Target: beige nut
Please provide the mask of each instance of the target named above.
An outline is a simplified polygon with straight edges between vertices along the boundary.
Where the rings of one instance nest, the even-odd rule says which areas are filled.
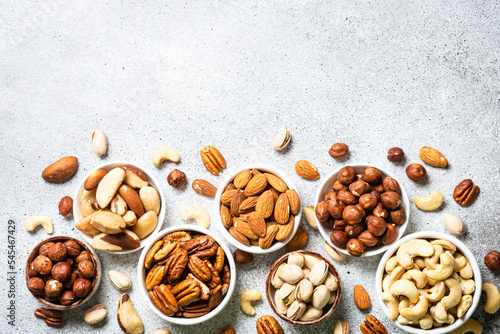
[[[449,334],[464,334],[472,332],[474,334],[481,334],[483,331],[483,326],[476,320],[471,318],[465,322],[462,326],[455,330],[450,332]]]
[[[41,215],[33,215],[25,221],[24,225],[25,229],[31,232],[32,231],[38,226],[41,225],[48,234],[52,234],[53,232],[53,223],[49,217]]]
[[[134,308],[131,302],[129,294],[125,293],[120,298],[117,311],[117,317],[118,323],[120,327],[125,333],[130,334],[142,334],[144,331],[144,326],[142,320]]]
[[[125,178],[123,182],[124,183],[136,189],[140,189],[141,188],[149,185],[148,179],[146,175],[143,171],[136,167],[132,166],[122,166],[126,173]]]
[[[388,315],[390,320],[396,320],[399,315],[399,311],[398,307],[399,303],[398,299],[388,291],[384,291],[381,295],[381,300],[386,304],[388,311]]]
[[[158,218],[157,214],[153,211],[148,211],[140,217],[132,228],[132,231],[142,240],[148,236],[154,231],[157,226],[158,222]]]
[[[419,299],[419,295],[418,290],[413,282],[409,281],[410,280],[400,279],[402,280],[398,280],[391,285],[389,290],[392,295],[397,296],[406,296],[409,300],[412,303],[416,303]]]
[[[111,202],[111,212],[112,212],[121,216],[125,215],[127,211],[127,205],[125,201],[121,195],[117,193]]]
[[[402,244],[399,248],[396,254],[397,260],[400,265],[407,269],[411,269],[413,266],[413,258],[417,256],[426,257],[431,257],[434,253],[434,249],[431,244],[427,240],[421,239],[412,239]]]
[[[137,221],[137,217],[135,213],[131,210],[128,210],[122,218],[123,218],[127,226],[127,227],[131,227],[135,225]]]
[[[429,305],[427,298],[424,296],[420,296],[418,302],[413,306],[406,307],[399,310],[400,314],[405,318],[411,321],[414,321],[420,319],[423,315],[427,313]]]
[[[482,290],[486,293],[487,297],[487,300],[484,309],[484,311],[490,314],[494,314],[495,313],[499,310],[500,306],[500,293],[498,288],[494,285],[490,283],[483,283],[482,288]]]
[[[132,284],[131,280],[128,275],[119,271],[115,270],[111,270],[108,272],[108,276],[111,282],[116,289],[121,290],[126,290],[130,288]]]
[[[302,212],[303,212],[306,218],[306,220],[309,225],[310,226],[315,229],[318,229],[317,223],[314,210],[314,206],[310,205],[308,206],[303,208]]]
[[[86,310],[85,314],[84,315],[84,321],[91,325],[96,324],[103,320],[107,315],[108,312],[106,307],[105,304],[98,304]]]
[[[92,150],[99,156],[100,156],[104,155],[107,151],[108,145],[106,136],[103,130],[99,129],[95,130],[92,134],[91,141]]]
[[[448,230],[452,233],[456,235],[462,235],[466,232],[466,228],[465,225],[461,219],[457,216],[453,214],[449,213],[444,213],[443,218],[444,223]]]
[[[100,211],[88,217],[91,217],[90,225],[101,232],[111,234],[116,234],[122,232],[126,228],[126,224],[122,217],[112,212],[106,211]]]
[[[92,219],[92,217],[100,211],[97,211],[92,214],[86,217],[75,223],[75,227],[82,232],[86,234],[93,235],[100,233],[100,231],[91,225]]]
[[[210,217],[207,211],[201,206],[197,204],[190,204],[185,206],[180,210],[179,214],[180,218],[186,221],[190,219],[194,219],[198,225],[204,228],[208,228],[210,225]]]
[[[96,199],[98,204],[100,208],[105,208],[112,200],[125,177],[125,170],[121,168],[117,167],[108,172],[102,179],[97,187],[96,194]]]
[[[278,133],[274,138],[272,142],[272,148],[277,151],[281,151],[287,147],[291,140],[291,135],[289,131],[285,129],[284,129]]]
[[[149,211],[153,211],[157,214],[159,213],[160,209],[160,202],[161,204],[160,197],[158,191],[154,188],[150,186],[145,186],[140,189],[139,193],[140,199],[143,205],[146,212]]]
[[[103,233],[93,236],[92,244],[95,249],[106,251],[123,251],[135,249],[139,248],[141,243],[139,237],[133,232],[129,230],[125,230],[121,233],[115,234],[109,234]]]
[[[324,243],[323,241],[323,245],[326,251],[329,255],[330,257],[336,261],[341,262],[345,260],[346,258],[346,254],[338,252],[336,249],[332,247],[325,241]]]
[[[415,196],[413,199],[414,203],[417,207],[418,208],[425,211],[430,211],[438,209],[441,205],[442,205],[444,197],[439,191],[435,190],[431,192],[431,193],[428,197],[420,196]]]
[[[454,265],[455,265],[453,256],[445,252],[440,255],[440,262],[436,269],[426,271],[427,278],[439,281],[443,280],[451,276],[454,271]]]
[[[154,331],[153,334],[170,334],[172,333],[168,330],[164,329],[158,329]]]
[[[259,291],[254,289],[244,291],[240,297],[240,306],[241,308],[246,314],[251,315],[255,315],[255,310],[250,302],[255,301],[261,299],[262,295]]]
[[[164,161],[168,161],[177,162],[180,160],[179,154],[172,148],[165,147],[157,150],[153,153],[151,160],[153,164],[153,165],[158,166]]]

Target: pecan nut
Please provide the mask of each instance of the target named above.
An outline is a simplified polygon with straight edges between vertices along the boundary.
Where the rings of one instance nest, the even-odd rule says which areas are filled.
[[[204,300],[208,300],[210,297],[211,291],[209,287],[203,282],[197,278],[191,273],[190,272],[187,276],[187,278],[189,278],[195,281],[198,285],[200,289],[200,299]]]
[[[163,236],[163,241],[172,243],[177,241],[181,243],[187,242],[187,241],[191,240],[192,237],[191,236],[188,232],[182,231],[177,231],[169,234],[164,237]]]
[[[215,308],[221,303],[225,293],[223,293],[223,289],[221,285],[217,285],[212,291],[208,304],[211,308]]]
[[[202,281],[206,282],[210,280],[212,278],[212,274],[211,271],[205,263],[195,255],[193,255],[189,257],[188,267],[189,269],[193,274],[193,275]]]
[[[207,170],[214,175],[218,175],[226,166],[226,161],[222,155],[215,147],[208,145],[200,151],[201,158],[204,165]]]
[[[217,246],[217,250],[215,255],[214,266],[217,271],[217,272],[221,272],[222,268],[223,269],[225,258],[224,250],[219,246]]]
[[[180,248],[173,252],[171,256],[170,256],[165,264],[165,272],[168,276],[167,275],[167,280],[169,283],[173,283],[181,278],[185,268],[186,268],[188,261],[188,255],[186,250]]]
[[[148,252],[146,256],[145,263],[145,268],[150,269],[155,255],[163,244],[164,241],[163,240],[159,240],[154,244]]]
[[[223,283],[229,285],[231,277],[231,274],[228,266],[226,264],[223,269],[222,275],[222,279]]]
[[[210,312],[211,308],[206,301],[199,301],[192,303],[184,308],[184,311],[182,315],[187,318],[189,318],[198,317],[206,314]]]
[[[454,199],[459,205],[466,206],[470,205],[474,201],[477,196],[479,192],[479,186],[473,186],[473,183],[471,179],[466,179],[459,183],[455,188],[453,194]]]
[[[165,284],[158,285],[160,286],[155,286],[153,290],[149,291],[149,295],[154,305],[160,309],[164,313],[168,316],[172,316],[178,309],[178,303],[174,295],[171,291]]]
[[[383,324],[375,317],[371,315],[367,315],[364,323],[360,325],[360,328],[363,334],[387,334],[387,331]]]
[[[34,315],[44,320],[46,324],[56,326],[61,326],[62,324],[62,313],[61,311],[42,308],[39,308],[35,310]]]
[[[209,260],[204,260],[204,264],[208,267],[211,273],[211,278],[209,282],[208,281],[208,286],[211,288],[215,288],[216,286],[221,284],[221,280],[218,272]]]
[[[204,236],[199,236],[192,239],[183,244],[182,249],[186,250],[189,254],[190,254],[207,249],[213,246],[215,242],[215,240],[211,237],[207,235],[202,235]]]
[[[180,247],[179,242],[167,243],[169,242],[165,243],[164,243],[162,248],[158,250],[154,256],[154,260],[159,261],[165,259],[176,250]]]
[[[269,315],[264,315],[257,319],[257,321],[256,326],[258,334],[283,334],[283,330],[282,328],[275,318]]]
[[[196,281],[188,278],[177,284],[172,290],[172,292],[175,296],[178,302],[179,306],[183,307],[191,303],[199,300],[200,296],[201,290]]]
[[[147,276],[146,277],[146,286],[147,290],[152,290],[155,286],[160,284],[163,279],[165,275],[165,267],[160,265],[155,265],[149,272]]]

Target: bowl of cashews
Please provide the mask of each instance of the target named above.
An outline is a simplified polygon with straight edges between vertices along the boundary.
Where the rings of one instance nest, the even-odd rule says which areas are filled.
[[[462,326],[470,317],[479,304],[482,282],[481,275],[477,262],[472,253],[461,241],[447,234],[433,231],[424,231],[411,234],[399,240],[390,247],[380,261],[376,275],[376,285],[378,300],[389,319],[394,321],[399,328],[410,333],[448,333]]]

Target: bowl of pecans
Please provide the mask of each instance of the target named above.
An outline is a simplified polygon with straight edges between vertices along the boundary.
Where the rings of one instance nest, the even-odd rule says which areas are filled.
[[[201,227],[188,225],[172,226],[162,231],[151,241],[144,248],[139,259],[137,274],[139,287],[142,296],[151,310],[166,321],[181,325],[191,325],[203,322],[215,316],[227,305],[235,288],[236,282],[236,269],[234,260],[228,247],[213,233]]]

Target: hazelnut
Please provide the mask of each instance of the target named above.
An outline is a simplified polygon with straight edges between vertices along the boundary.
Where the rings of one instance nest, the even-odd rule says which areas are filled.
[[[340,159],[344,158],[348,155],[349,151],[349,150],[348,146],[344,143],[336,143],[332,145],[329,151],[330,156],[335,159]]]
[[[334,221],[333,228],[337,230],[342,230],[343,232],[347,224],[344,220],[337,219]]]
[[[388,245],[392,243],[398,238],[399,232],[395,224],[389,223],[387,226],[386,230],[382,236],[381,240],[383,244]]]
[[[356,238],[361,232],[365,230],[365,225],[362,223],[354,225],[346,225],[344,232],[348,235],[349,238]]]
[[[326,221],[321,223],[325,228],[332,228],[334,223],[334,221],[333,217],[329,217]]]
[[[56,262],[64,261],[65,260],[67,255],[67,251],[66,248],[62,242],[57,242],[48,249],[47,255],[51,261]]]
[[[66,240],[68,241],[64,242],[64,246],[66,247],[67,253],[70,257],[74,258],[78,256],[81,252],[81,247],[76,241],[72,240]]]
[[[493,250],[486,254],[486,256],[484,258],[485,265],[491,270],[494,271],[496,271],[500,269],[500,252]]]
[[[58,297],[54,297],[44,296],[44,299],[48,302],[53,304],[57,304],[59,303],[59,299]]]
[[[380,236],[383,235],[386,230],[387,226],[386,222],[383,218],[372,215],[371,215],[366,218],[367,228],[367,229],[372,235],[376,236]]]
[[[374,167],[367,167],[364,172],[363,179],[366,182],[372,185],[376,185],[380,183],[382,180],[382,174],[379,169],[378,169]]]
[[[77,264],[81,262],[82,261],[87,260],[91,261],[92,259],[90,253],[87,251],[82,251],[77,257],[75,260]]]
[[[53,245],[54,245],[54,242],[48,242],[46,243],[41,245],[39,249],[39,254],[47,256],[48,249]]]
[[[63,283],[64,288],[67,289],[72,289],[73,287],[74,282],[80,277],[78,269],[73,269],[68,280]]]
[[[72,292],[79,298],[83,298],[89,294],[91,287],[91,281],[85,278],[79,278],[74,282]]]
[[[233,254],[234,259],[237,264],[244,265],[248,264],[252,262],[254,258],[252,253],[249,253],[239,249],[236,249]]]
[[[362,256],[364,252],[364,245],[360,240],[356,238],[352,238],[347,242],[346,247],[347,250],[349,254],[353,256],[358,257]]]
[[[332,199],[328,201],[327,200],[328,206],[328,210],[330,214],[333,218],[338,219],[342,218],[342,214],[345,207],[344,203],[338,199]]]
[[[362,232],[356,237],[367,247],[373,247],[373,246],[377,245],[378,241],[379,241],[377,237],[373,236],[368,230],[366,230]]]
[[[380,192],[376,190],[373,190],[369,193],[376,197],[378,203],[380,200],[381,192]]]
[[[85,260],[78,263],[78,270],[80,274],[81,277],[88,278],[93,278],[95,274],[95,268],[92,262],[88,260]]]
[[[349,191],[355,196],[359,197],[364,194],[370,191],[370,185],[367,183],[361,180],[359,180],[354,182],[349,185]]]
[[[369,193],[365,194],[363,194],[359,199],[359,205],[365,210],[373,210],[377,204],[377,199],[373,194]]]
[[[45,283],[43,279],[39,277],[31,277],[27,282],[27,286],[31,293],[36,296],[41,296],[44,294],[45,288]]]
[[[31,277],[37,277],[41,275],[35,270],[34,266],[34,262],[33,260],[29,266],[28,271],[28,276]]]
[[[356,197],[349,191],[342,190],[337,193],[337,199],[341,201],[345,204],[348,205],[352,205],[357,203],[358,202]]]
[[[372,210],[372,214],[375,216],[379,217],[384,218],[384,219],[389,217],[389,214],[387,210],[385,209],[381,203],[378,203],[376,207]]]
[[[324,195],[323,200],[327,201],[333,199],[337,198],[337,192],[335,191],[331,191],[329,192],[328,192]]]
[[[421,164],[415,164],[417,163],[413,164],[410,164],[406,169],[406,173],[408,178],[413,181],[416,182],[420,181],[424,179],[427,173],[425,169]]]
[[[367,216],[367,212],[363,209],[359,203],[355,205],[360,211],[362,213],[362,217],[365,218]]]
[[[397,192],[395,193],[401,194],[401,192],[399,184],[396,180],[390,177],[387,177],[383,179],[382,185],[385,192],[390,191]]]
[[[401,205],[399,208],[390,212],[390,221],[393,223],[397,225],[399,225],[403,224],[406,220],[406,214],[404,209]]]
[[[371,189],[369,190],[373,191],[376,191],[380,193],[383,193],[385,191],[382,184],[377,184],[379,185],[371,185]]]
[[[57,280],[61,282],[63,282],[69,279],[71,274],[71,266],[66,262],[60,262],[55,264],[52,268],[51,272],[53,277]]]
[[[61,304],[67,306],[72,304],[78,299],[71,290],[65,290],[61,295],[59,299],[60,303]]]
[[[390,191],[388,191],[381,194],[381,203],[386,209],[390,210],[394,210],[396,209],[400,206],[401,202],[401,197],[396,192]]]
[[[63,261],[70,265],[70,267],[72,267],[74,263],[74,260],[70,258],[66,258],[66,259],[67,260]]]
[[[175,169],[171,171],[167,177],[167,181],[172,187],[176,187],[177,188],[181,187],[185,184],[186,180],[186,174],[178,169]]]
[[[323,202],[319,202],[316,206],[315,211],[316,218],[321,222],[325,222],[330,216],[330,214],[328,210],[328,202],[326,201],[321,201]]]
[[[344,185],[348,185],[356,180],[356,173],[353,167],[349,166],[344,166],[346,167],[341,168],[338,173],[338,180],[340,183]]]
[[[348,186],[345,185],[339,182],[341,181],[337,180],[333,183],[332,189],[337,192],[341,190],[348,190]]]
[[[72,214],[73,212],[73,200],[70,196],[66,196],[62,198],[59,203],[59,212],[62,216],[66,217]]]
[[[330,233],[330,239],[333,245],[334,245],[340,248],[344,248],[344,250],[349,239],[347,235],[344,231],[336,230],[335,230]]]
[[[352,205],[349,205],[344,208],[342,216],[342,218],[348,223],[346,224],[355,225],[360,223],[363,217],[363,215],[361,211],[356,206]]]
[[[363,176],[364,174],[362,173],[360,173],[356,175],[356,181],[361,181],[363,180]]]
[[[390,149],[389,149],[387,157],[388,160],[394,163],[400,163],[404,158],[404,153],[402,149],[398,147],[394,147]]]
[[[38,272],[38,273],[42,275],[46,275],[50,274],[52,267],[52,262],[47,256],[43,255],[38,255],[34,260],[33,262],[34,270]]]
[[[55,279],[49,279],[45,284],[45,295],[48,297],[57,297],[61,295],[63,287],[62,283]]]

